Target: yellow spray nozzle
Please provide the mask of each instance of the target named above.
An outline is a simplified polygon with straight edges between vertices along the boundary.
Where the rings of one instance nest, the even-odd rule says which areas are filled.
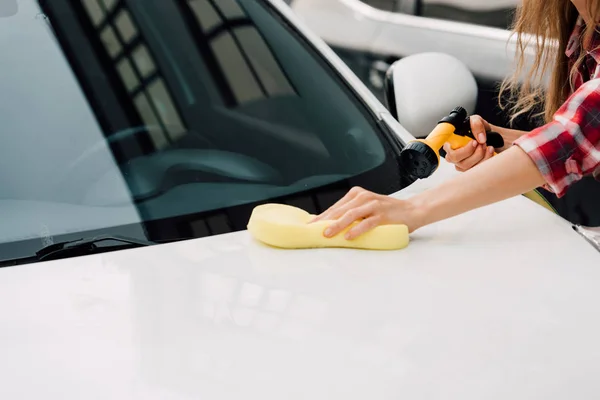
[[[402,151],[400,155],[400,163],[407,173],[415,179],[423,179],[432,175],[439,166],[440,158],[440,149],[448,142],[453,149],[462,147],[468,144],[474,138],[471,132],[469,118],[465,109],[461,107],[457,107],[448,115],[442,119],[425,139],[420,139],[410,142]],[[504,142],[502,136],[494,132],[488,132],[487,137],[488,144],[498,148],[503,146]]]
[[[432,175],[438,167],[440,162],[440,149],[448,142],[452,149],[460,148],[471,142],[474,138],[470,128],[470,122],[465,109],[461,107],[457,107],[447,116],[442,119],[425,139],[420,139],[409,142],[401,152],[399,162],[404,171],[412,180],[423,179]],[[538,191],[534,190],[523,195],[553,212],[558,213],[552,206]],[[487,144],[495,148],[500,148],[504,146],[504,139],[498,132],[487,132]]]

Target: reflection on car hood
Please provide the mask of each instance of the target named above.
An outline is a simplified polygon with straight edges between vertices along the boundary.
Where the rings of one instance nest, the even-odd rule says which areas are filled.
[[[525,199],[517,198],[427,227],[413,235],[409,248],[394,253],[331,249],[289,251],[267,248],[257,243],[245,232],[152,247],[0,269],[1,375],[0,398],[119,399],[385,399],[414,398],[474,399],[589,398],[598,391],[597,377],[600,372],[600,323],[595,317],[600,299],[600,255],[565,222]]]

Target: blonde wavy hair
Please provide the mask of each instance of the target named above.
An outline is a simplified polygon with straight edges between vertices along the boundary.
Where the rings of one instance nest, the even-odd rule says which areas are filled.
[[[584,50],[570,71],[565,53],[571,33],[574,28],[579,14],[570,0],[522,0],[521,5],[517,8],[512,27],[513,35],[516,35],[516,66],[514,74],[503,82],[500,88],[499,104],[502,110],[507,110],[512,124],[518,116],[530,115],[537,118],[543,116],[546,122],[550,122],[554,114],[567,99],[573,88],[572,81],[573,73],[583,61],[585,54]],[[588,14],[595,17],[600,15],[600,0],[588,0]],[[586,26],[581,34],[582,43],[586,43],[597,28]],[[527,65],[526,51],[530,46],[535,50],[531,66]],[[544,86],[544,76],[550,72],[548,85]]]

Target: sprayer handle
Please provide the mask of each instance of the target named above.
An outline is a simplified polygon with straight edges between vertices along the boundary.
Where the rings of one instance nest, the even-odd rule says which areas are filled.
[[[495,148],[500,148],[504,147],[505,143],[503,138],[498,132],[492,131],[487,131],[486,134],[486,144]],[[470,129],[467,133],[467,136],[473,139],[476,139]]]

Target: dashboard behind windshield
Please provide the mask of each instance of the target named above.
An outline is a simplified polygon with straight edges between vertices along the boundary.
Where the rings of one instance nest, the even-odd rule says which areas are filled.
[[[0,77],[0,118],[4,135],[0,152],[0,206],[12,222],[0,230],[1,259],[30,255],[44,245],[98,233],[126,235],[159,242],[206,236],[244,229],[253,206],[271,201],[296,205],[316,214],[330,205],[355,184],[386,194],[401,189],[402,181],[390,143],[345,83],[266,2],[251,0],[21,0],[16,14],[0,19],[0,54],[3,59],[3,73]]]

